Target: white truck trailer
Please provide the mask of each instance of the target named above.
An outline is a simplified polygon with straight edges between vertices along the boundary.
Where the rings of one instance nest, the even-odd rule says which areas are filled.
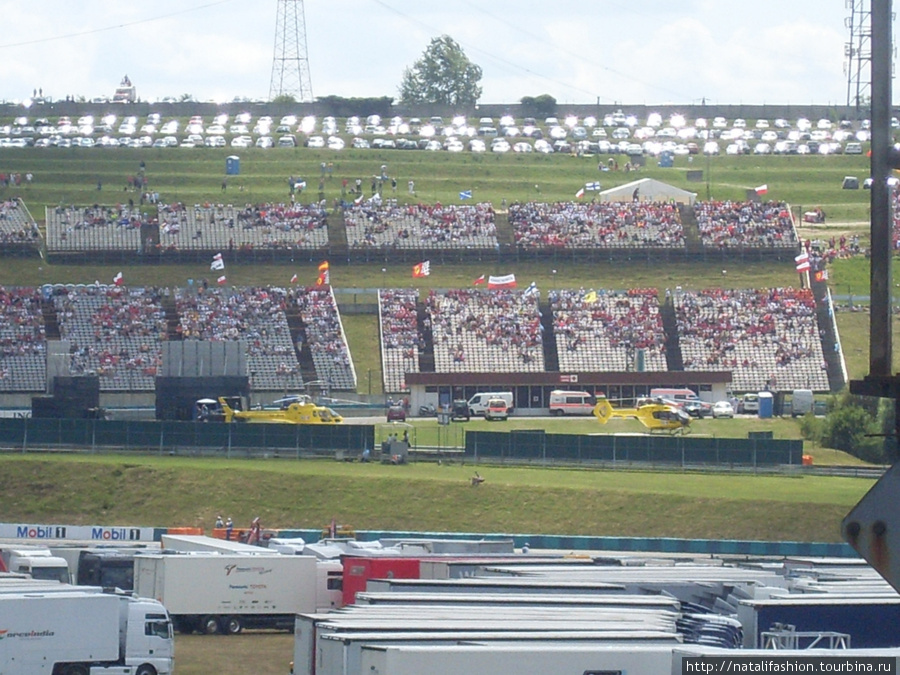
[[[4,675],[140,675],[168,675],[174,670],[174,647],[171,623],[164,607],[158,602],[125,595],[73,589],[68,591],[52,592],[28,591],[0,594],[0,672]]]
[[[241,554],[193,553],[161,553],[135,555],[135,592],[138,596],[155,598],[167,607],[176,630],[185,634],[190,632],[236,634],[246,628],[272,628],[293,629],[296,614],[315,612],[317,601],[317,570],[315,557],[283,555],[249,556]]]
[[[5,546],[0,549],[0,571],[5,571],[30,575],[34,579],[54,580],[63,583],[69,583],[70,579],[69,568],[66,560],[52,554],[49,548],[34,546]]]

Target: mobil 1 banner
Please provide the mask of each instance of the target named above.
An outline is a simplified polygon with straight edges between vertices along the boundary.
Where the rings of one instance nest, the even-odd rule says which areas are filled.
[[[153,542],[156,528],[136,527],[81,526],[36,524],[10,524],[2,523],[0,527],[0,539],[13,539],[33,541],[56,540],[67,540],[109,542]]]

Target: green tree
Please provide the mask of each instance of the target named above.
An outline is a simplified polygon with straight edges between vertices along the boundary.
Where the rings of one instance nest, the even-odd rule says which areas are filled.
[[[272,103],[291,104],[296,103],[296,98],[291,94],[280,94],[272,99]]]
[[[525,116],[536,117],[536,118],[553,116],[556,112],[557,101],[554,97],[548,94],[544,94],[536,97],[527,96],[520,99],[520,103]]]
[[[400,101],[405,104],[434,104],[456,106],[474,106],[483,92],[479,84],[482,76],[482,69],[468,59],[459,44],[446,35],[432,40],[420,59],[404,70],[403,78],[400,87]]]

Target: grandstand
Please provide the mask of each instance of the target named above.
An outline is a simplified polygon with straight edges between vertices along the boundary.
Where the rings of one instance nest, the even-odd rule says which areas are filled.
[[[415,289],[379,289],[378,297],[381,354],[384,383],[384,392],[403,392],[408,390],[405,380],[406,372],[418,373],[420,368],[420,351],[422,340],[419,333],[417,307],[419,291]]]
[[[560,372],[615,371],[623,372],[636,369],[638,353],[642,361],[640,369],[648,371],[664,371],[668,369],[665,349],[666,339],[660,314],[657,289],[637,289],[624,292],[562,290],[550,292],[550,305],[552,309]]]
[[[0,244],[4,253],[23,252],[36,252],[40,245],[40,234],[36,224],[21,199],[8,199],[0,203]]]
[[[481,259],[511,259],[567,256],[594,259],[695,259],[740,255],[741,259],[790,258],[798,252],[800,243],[789,207],[784,203],[751,201],[678,203],[671,201],[512,203],[506,212],[495,213],[490,202],[472,205],[402,204],[394,199],[341,204],[342,210],[329,214],[320,202],[308,204],[193,204],[176,203],[151,205],[148,216],[129,205],[60,206],[45,208],[47,256],[52,261],[83,261],[93,254],[101,259],[198,260],[206,253],[225,253],[230,261],[241,262],[334,256],[355,260],[406,261],[419,256],[433,256],[439,260],[457,260],[475,256]]]
[[[357,377],[337,306],[331,286],[324,288],[309,288],[295,292],[297,308],[304,327],[306,345],[309,349],[317,380],[329,389],[356,390],[357,384]]]
[[[175,303],[179,320],[178,333],[182,340],[245,341],[248,349],[247,360],[251,387],[257,390],[294,391],[302,388],[303,380],[285,310],[291,300],[283,289],[267,288],[201,288],[176,289]]]
[[[435,371],[439,373],[470,372],[488,373],[505,372],[543,372],[544,368],[541,321],[537,295],[521,291],[500,289],[485,291],[473,289],[447,290],[441,294],[430,292],[427,302],[433,336]]]
[[[33,391],[44,391],[46,376],[46,336],[42,312],[42,296],[39,289],[31,288],[0,288],[0,392]]]
[[[440,382],[442,373],[448,382],[474,383],[478,374],[494,374],[492,381],[545,386],[555,382],[620,381],[626,383],[725,381],[733,392],[806,389],[823,392],[843,384],[842,377],[831,374],[822,343],[834,344],[833,325],[828,320],[819,325],[819,314],[829,315],[826,306],[819,312],[811,290],[787,288],[687,292],[677,288],[673,296],[668,290],[661,304],[656,289],[550,291],[548,304],[540,308],[537,294],[513,290],[454,290],[428,293],[424,316],[417,308],[418,292],[396,289],[379,291],[380,332],[385,392],[409,392],[409,375],[424,374],[415,381]],[[711,376],[716,372],[727,374],[727,381]],[[433,357],[434,368],[422,367]]]
[[[634,202],[598,203],[562,202],[552,204],[531,202],[511,204],[509,208],[509,222],[514,231],[516,244],[520,249],[535,250],[560,248],[573,249],[685,249],[684,231],[678,205],[670,202]]]
[[[166,332],[165,314],[161,304],[161,290],[154,288],[128,288],[113,286],[54,287],[53,300],[61,339],[69,343],[69,370],[72,375],[99,375],[100,391],[133,392],[154,390],[156,373],[161,360],[161,344]]]
[[[697,202],[694,206],[703,247],[719,249],[749,248],[780,249],[796,250],[799,244],[790,209],[784,202],[769,201],[760,203],[754,202],[709,201]]]
[[[674,302],[678,325],[678,336],[685,370],[730,370],[733,374],[733,386],[736,391],[755,391],[766,389],[790,390],[797,388],[828,391],[829,383],[813,294],[807,289],[778,288],[742,290],[709,289],[698,293],[681,291],[675,293]]]
[[[461,205],[422,204],[400,205],[393,199],[383,204],[365,203],[348,207],[344,212],[348,244],[351,249],[396,249],[417,250],[472,249],[494,250],[498,245],[492,204]]]
[[[158,240],[159,247],[163,252],[198,251],[251,250],[255,249],[316,250],[326,248],[328,244],[326,213],[318,204],[275,204],[269,203],[243,206],[199,204],[192,206],[177,203],[159,207],[160,218]]]

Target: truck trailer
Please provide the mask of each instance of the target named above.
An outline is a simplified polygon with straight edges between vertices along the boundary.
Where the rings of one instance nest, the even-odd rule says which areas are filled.
[[[292,630],[296,614],[315,612],[317,604],[317,570],[315,558],[308,556],[249,556],[241,554],[195,553],[161,553],[135,555],[134,576],[136,594],[160,601],[168,610],[176,630],[183,633],[238,634],[245,628],[277,628]]]
[[[71,588],[65,592],[28,591],[0,594],[0,672],[4,675],[112,675],[168,675],[174,671],[174,649],[171,623],[164,607],[158,602],[126,595],[105,593]]]

